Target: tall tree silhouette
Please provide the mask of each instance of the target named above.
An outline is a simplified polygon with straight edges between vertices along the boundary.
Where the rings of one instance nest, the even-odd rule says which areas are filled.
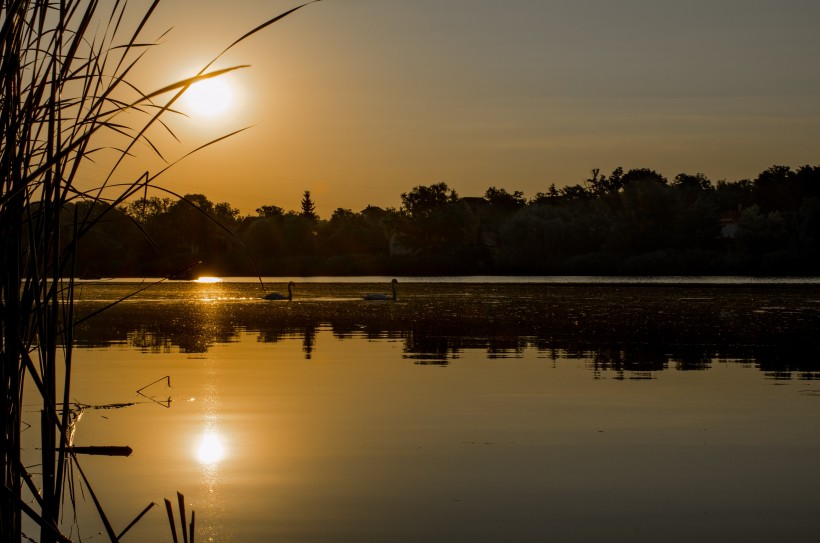
[[[301,201],[301,215],[306,218],[310,219],[312,221],[318,220],[318,217],[315,212],[315,205],[312,200],[310,191],[306,190],[305,189],[303,197]]]

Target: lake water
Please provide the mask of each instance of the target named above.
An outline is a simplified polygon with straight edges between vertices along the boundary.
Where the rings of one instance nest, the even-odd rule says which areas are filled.
[[[78,313],[83,316],[127,295],[134,295],[83,323],[78,330],[71,398],[83,406],[74,445],[129,445],[135,452],[129,457],[80,457],[81,464],[118,532],[152,501],[158,503],[122,541],[172,541],[162,500],[184,493],[187,511],[196,510],[196,541],[346,542],[651,541],[810,541],[820,532],[817,504],[820,500],[820,357],[820,284],[815,280],[560,278],[400,278],[398,301],[365,302],[362,293],[389,292],[389,278],[297,279],[293,302],[260,300],[270,290],[286,292],[285,279],[163,283],[138,292],[146,284],[135,281],[88,282],[78,292]],[[80,500],[73,537],[86,541],[106,541],[87,492]]]

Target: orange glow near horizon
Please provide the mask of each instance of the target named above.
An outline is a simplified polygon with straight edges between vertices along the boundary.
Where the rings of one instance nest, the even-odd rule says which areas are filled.
[[[219,283],[223,282],[223,279],[219,277],[207,276],[202,276],[197,279],[196,282],[206,284]]]
[[[208,69],[250,66],[194,85],[174,105],[190,117],[168,116],[179,143],[162,131],[159,149],[165,157],[186,156],[158,184],[174,192],[203,194],[215,202],[227,202],[252,217],[262,204],[298,211],[304,190],[311,190],[318,215],[327,220],[338,207],[358,212],[370,206],[399,208],[402,194],[415,187],[444,181],[461,196],[481,197],[490,186],[522,191],[528,199],[549,189],[583,184],[594,168],[606,175],[617,167],[653,169],[671,180],[679,173],[702,173],[713,181],[751,179],[770,166],[816,164],[820,126],[816,96],[820,78],[809,70],[817,49],[811,24],[820,12],[820,3],[805,3],[787,10],[772,2],[753,10],[738,9],[734,2],[680,9],[676,3],[634,11],[614,2],[593,1],[599,14],[587,39],[577,40],[577,27],[591,23],[583,4],[528,3],[511,8],[501,1],[473,9],[467,0],[436,4],[435,16],[424,2],[379,3],[351,2],[316,3],[252,35]],[[206,15],[198,3],[185,0],[166,4],[151,25],[151,37],[174,28],[134,74],[136,86],[153,90],[197,73],[226,46],[273,15],[269,4],[252,1],[239,10],[232,4],[211,3]],[[166,168],[149,148],[129,164],[128,177]],[[187,152],[210,140],[249,128],[188,157]],[[702,39],[693,41],[685,28],[699,28]],[[669,32],[646,32],[647,28],[668,28]],[[465,9],[470,13],[470,24],[464,24]],[[741,54],[747,44],[755,54]]]

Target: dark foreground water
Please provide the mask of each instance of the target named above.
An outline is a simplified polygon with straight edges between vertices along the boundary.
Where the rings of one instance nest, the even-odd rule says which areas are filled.
[[[78,331],[72,397],[82,408],[75,445],[130,445],[135,451],[129,458],[83,457],[82,466],[118,532],[152,501],[158,503],[126,536],[123,541],[172,541],[162,500],[184,493],[188,511],[196,510],[197,541],[367,542],[628,541],[812,541],[820,531],[817,504],[820,500],[820,385],[820,284],[805,281],[691,280],[484,280],[475,278],[449,281],[400,280],[398,301],[365,302],[362,293],[390,291],[384,280],[298,280],[293,302],[259,300],[262,292],[286,290],[283,282],[164,283],[142,291],[84,323]],[[141,288],[140,282],[83,284],[77,308],[84,316]],[[80,498],[75,538],[103,542],[88,494]]]

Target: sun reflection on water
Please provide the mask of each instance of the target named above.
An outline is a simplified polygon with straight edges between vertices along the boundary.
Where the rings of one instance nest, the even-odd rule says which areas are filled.
[[[196,281],[198,283],[219,283],[223,282],[223,279],[219,277],[207,276],[201,276],[203,277],[199,277]]]
[[[201,276],[194,282],[201,286],[196,287],[196,298],[201,301],[206,302],[215,302],[229,299],[231,298],[225,296],[225,285],[222,278],[211,276]]]
[[[202,464],[208,466],[212,466],[218,463],[225,458],[227,451],[221,435],[214,430],[207,430],[200,438],[196,451],[196,458]]]
[[[213,541],[226,542],[231,540],[230,534],[225,531],[225,507],[221,479],[234,452],[231,445],[231,431],[222,426],[219,386],[219,364],[210,358],[204,365],[204,381],[197,403],[203,417],[198,435],[192,436],[190,455],[201,471],[198,518],[201,513],[203,520],[197,539],[201,541]],[[201,314],[206,321],[214,317],[216,306],[209,306]],[[208,285],[199,288],[214,288]]]

